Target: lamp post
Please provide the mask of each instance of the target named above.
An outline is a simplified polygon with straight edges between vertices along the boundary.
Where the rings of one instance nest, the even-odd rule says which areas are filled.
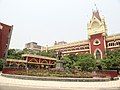
[[[26,69],[28,75],[28,57],[26,57]]]
[[[62,56],[61,55],[62,53],[59,49],[58,54],[58,58],[60,61]]]

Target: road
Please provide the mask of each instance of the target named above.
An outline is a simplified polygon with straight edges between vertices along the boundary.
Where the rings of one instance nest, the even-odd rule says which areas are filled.
[[[47,81],[31,80],[25,80],[19,79],[9,78],[1,76],[0,77],[0,90],[120,90],[120,80],[115,81],[101,82],[67,82],[51,81]]]
[[[87,88],[83,87],[85,88],[79,88],[81,87],[77,88],[70,89],[60,88],[61,89],[57,88],[41,88],[43,87],[40,88],[32,87],[18,86],[9,86],[7,85],[3,86],[5,85],[1,86],[0,84],[0,90],[120,90],[120,88]]]

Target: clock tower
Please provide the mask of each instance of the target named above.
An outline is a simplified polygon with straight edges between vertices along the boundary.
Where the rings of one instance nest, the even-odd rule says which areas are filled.
[[[104,56],[106,49],[106,43],[105,39],[107,35],[107,31],[106,33],[107,29],[106,28],[105,19],[102,17],[100,17],[99,12],[100,11],[96,10],[92,12],[94,13],[93,14],[91,19],[88,24],[87,28],[88,32],[88,36],[90,43],[89,42],[90,46],[89,44],[90,48],[90,53],[94,55],[96,59],[102,59]]]

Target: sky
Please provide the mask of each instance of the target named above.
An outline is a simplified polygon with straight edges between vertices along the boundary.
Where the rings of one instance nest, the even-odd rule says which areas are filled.
[[[89,21],[92,15],[92,10],[96,10],[95,3],[99,11],[101,16],[104,15],[107,26],[108,31],[108,35],[110,35],[120,33],[120,6],[120,0],[0,0],[0,22],[10,25],[13,25],[13,30],[11,39],[10,48],[23,49],[26,43],[31,42],[37,42],[39,46],[40,45],[44,46],[48,45],[49,46],[53,45],[55,41],[61,41],[72,42],[77,41],[84,40],[88,39],[87,28],[87,24]]]

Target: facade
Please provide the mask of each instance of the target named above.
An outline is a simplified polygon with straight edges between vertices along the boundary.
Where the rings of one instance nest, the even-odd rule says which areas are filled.
[[[25,43],[25,48],[28,49],[32,50],[41,51],[46,49],[47,48],[39,45],[38,46],[36,42],[31,42],[26,44]]]
[[[4,24],[0,22],[0,58],[5,58],[7,54],[7,52],[9,45],[11,37],[13,26],[11,26]]]
[[[93,11],[92,17],[88,23],[87,26],[88,36],[88,40],[84,40],[70,43],[67,43],[63,41],[59,43],[55,42],[56,43],[52,46],[44,48],[44,50],[53,50],[57,52],[61,52],[63,54],[61,55],[72,54],[70,53],[75,54],[80,54],[89,53],[94,55],[96,59],[102,59],[105,55],[106,50],[111,50],[115,49],[120,48],[120,34],[112,35],[107,35],[107,28],[104,17],[102,17],[99,15],[99,11],[98,10],[94,10],[96,11]]]

